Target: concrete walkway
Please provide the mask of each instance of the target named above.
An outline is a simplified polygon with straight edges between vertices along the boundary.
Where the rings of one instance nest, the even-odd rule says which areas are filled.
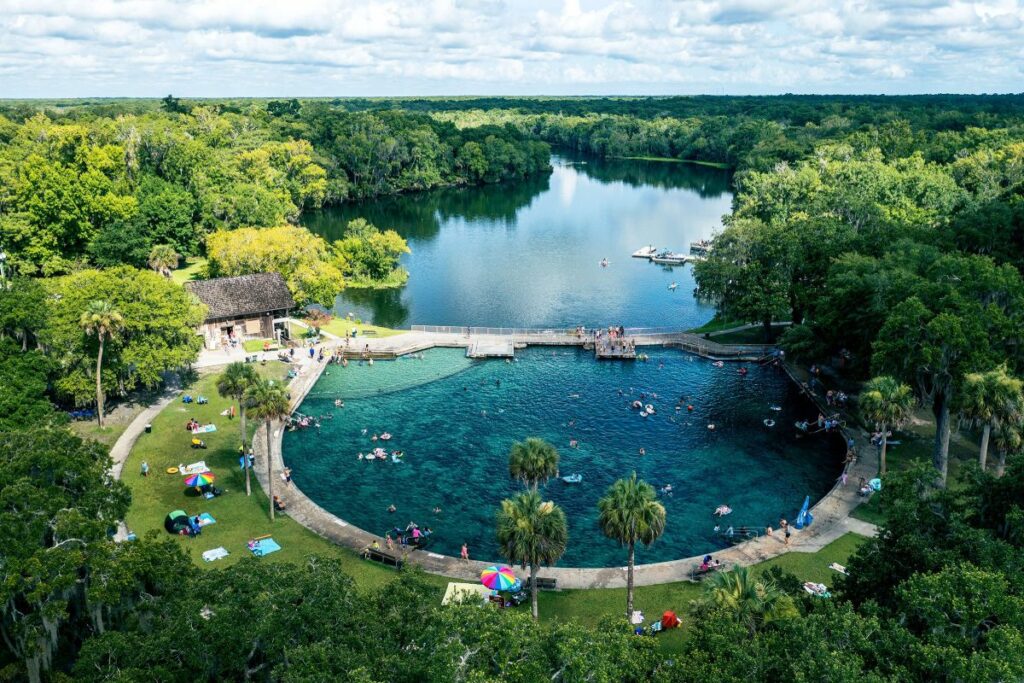
[[[850,532],[870,537],[878,531],[874,525],[849,517],[850,512],[863,500],[856,493],[858,477],[873,478],[877,470],[877,451],[868,444],[866,433],[852,434],[857,444],[858,459],[848,470],[848,486],[837,485],[811,509],[816,522],[804,530],[794,530],[790,545],[786,546],[782,535],[764,536],[714,553],[717,559],[730,565],[752,565],[789,552],[814,553],[845,534]],[[358,552],[377,540],[383,545],[382,538],[354,526],[323,509],[305,495],[295,480],[288,486],[279,478],[284,466],[281,449],[283,432],[280,427],[272,433],[271,451],[273,489],[287,501],[287,515],[324,538]],[[365,337],[351,344],[360,350],[368,345],[371,351],[399,354],[417,352],[435,346],[467,346],[470,336],[419,332],[410,332],[381,339]],[[559,589],[623,588],[627,584],[625,567],[597,568],[548,567],[541,569],[540,576],[557,580]],[[435,574],[476,582],[483,569],[498,559],[468,561],[427,551],[416,550],[407,552],[407,560]],[[121,478],[125,461],[139,436],[158,413],[176,399],[181,391],[175,388],[137,416],[111,449],[112,477]],[[701,555],[672,561],[642,565],[635,567],[635,584],[641,586],[688,580],[692,571],[700,562]],[[328,364],[316,361],[303,353],[296,356],[299,373],[289,385],[293,411],[299,406]],[[271,489],[266,466],[267,451],[265,438],[255,438],[253,445],[257,461],[254,473],[266,492]],[[344,347],[344,340],[329,340],[325,347]],[[121,526],[118,536],[123,539],[126,530]],[[808,393],[816,403],[818,398]]]
[[[849,532],[871,537],[877,532],[876,526],[849,517],[850,512],[864,500],[857,495],[856,484],[859,477],[872,478],[877,470],[877,458],[874,448],[867,445],[867,434],[854,435],[860,457],[847,469],[848,483],[845,487],[839,483],[812,508],[815,522],[803,530],[794,530],[788,547],[782,535],[764,536],[714,553],[717,559],[730,565],[753,565],[789,552],[814,553]],[[280,475],[284,467],[282,452],[283,430],[279,428],[273,432],[270,455],[274,490],[287,501],[287,514],[301,524],[328,540],[359,552],[377,540],[384,547],[384,539],[352,525],[323,509],[304,494],[296,480],[286,487]],[[574,568],[551,567],[541,569],[540,576],[557,580],[559,589],[622,588],[627,584],[625,567],[599,568]],[[432,573],[470,581],[478,581],[481,570],[499,560],[491,557],[488,561],[465,561],[425,550],[413,550],[406,553],[406,560]],[[689,558],[636,566],[634,578],[636,585],[651,585],[688,580],[692,572],[700,563],[702,555]],[[327,364],[303,358],[304,370],[290,385],[293,409],[299,406]],[[268,490],[266,439],[256,439],[254,445],[257,462],[255,473],[264,490]],[[360,340],[372,350],[399,347],[397,337],[376,340]],[[416,345],[430,343],[432,333],[410,332],[401,342]]]

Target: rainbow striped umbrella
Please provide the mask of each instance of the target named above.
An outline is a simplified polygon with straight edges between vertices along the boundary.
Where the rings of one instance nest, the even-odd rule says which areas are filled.
[[[506,566],[503,565],[499,566],[492,566],[484,569],[481,575],[481,581],[484,586],[492,590],[506,591],[511,589],[518,581],[512,569]]]
[[[187,476],[184,481],[186,486],[199,488],[205,485],[212,484],[216,478],[211,472],[207,471],[205,472],[199,473]]]

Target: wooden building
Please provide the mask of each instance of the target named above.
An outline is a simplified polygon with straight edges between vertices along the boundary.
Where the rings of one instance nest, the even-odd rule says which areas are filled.
[[[207,316],[200,329],[207,349],[215,349],[238,344],[249,339],[276,339],[275,324],[283,328],[285,319],[295,303],[283,278],[279,273],[259,273],[247,275],[190,282],[185,283],[185,288],[209,308]]]

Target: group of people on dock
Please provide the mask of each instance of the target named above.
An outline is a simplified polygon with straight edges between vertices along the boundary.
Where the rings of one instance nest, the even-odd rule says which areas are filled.
[[[621,325],[617,327],[611,326],[606,330],[595,330],[594,335],[594,341],[595,345],[601,353],[635,353],[635,341],[627,338],[625,335],[625,329]]]

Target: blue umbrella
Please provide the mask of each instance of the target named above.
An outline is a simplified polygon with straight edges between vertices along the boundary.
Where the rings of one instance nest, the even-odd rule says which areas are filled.
[[[810,497],[807,495],[797,518],[796,525],[795,525],[797,529],[802,529],[806,526],[809,526],[813,520],[813,518],[809,511]]]

